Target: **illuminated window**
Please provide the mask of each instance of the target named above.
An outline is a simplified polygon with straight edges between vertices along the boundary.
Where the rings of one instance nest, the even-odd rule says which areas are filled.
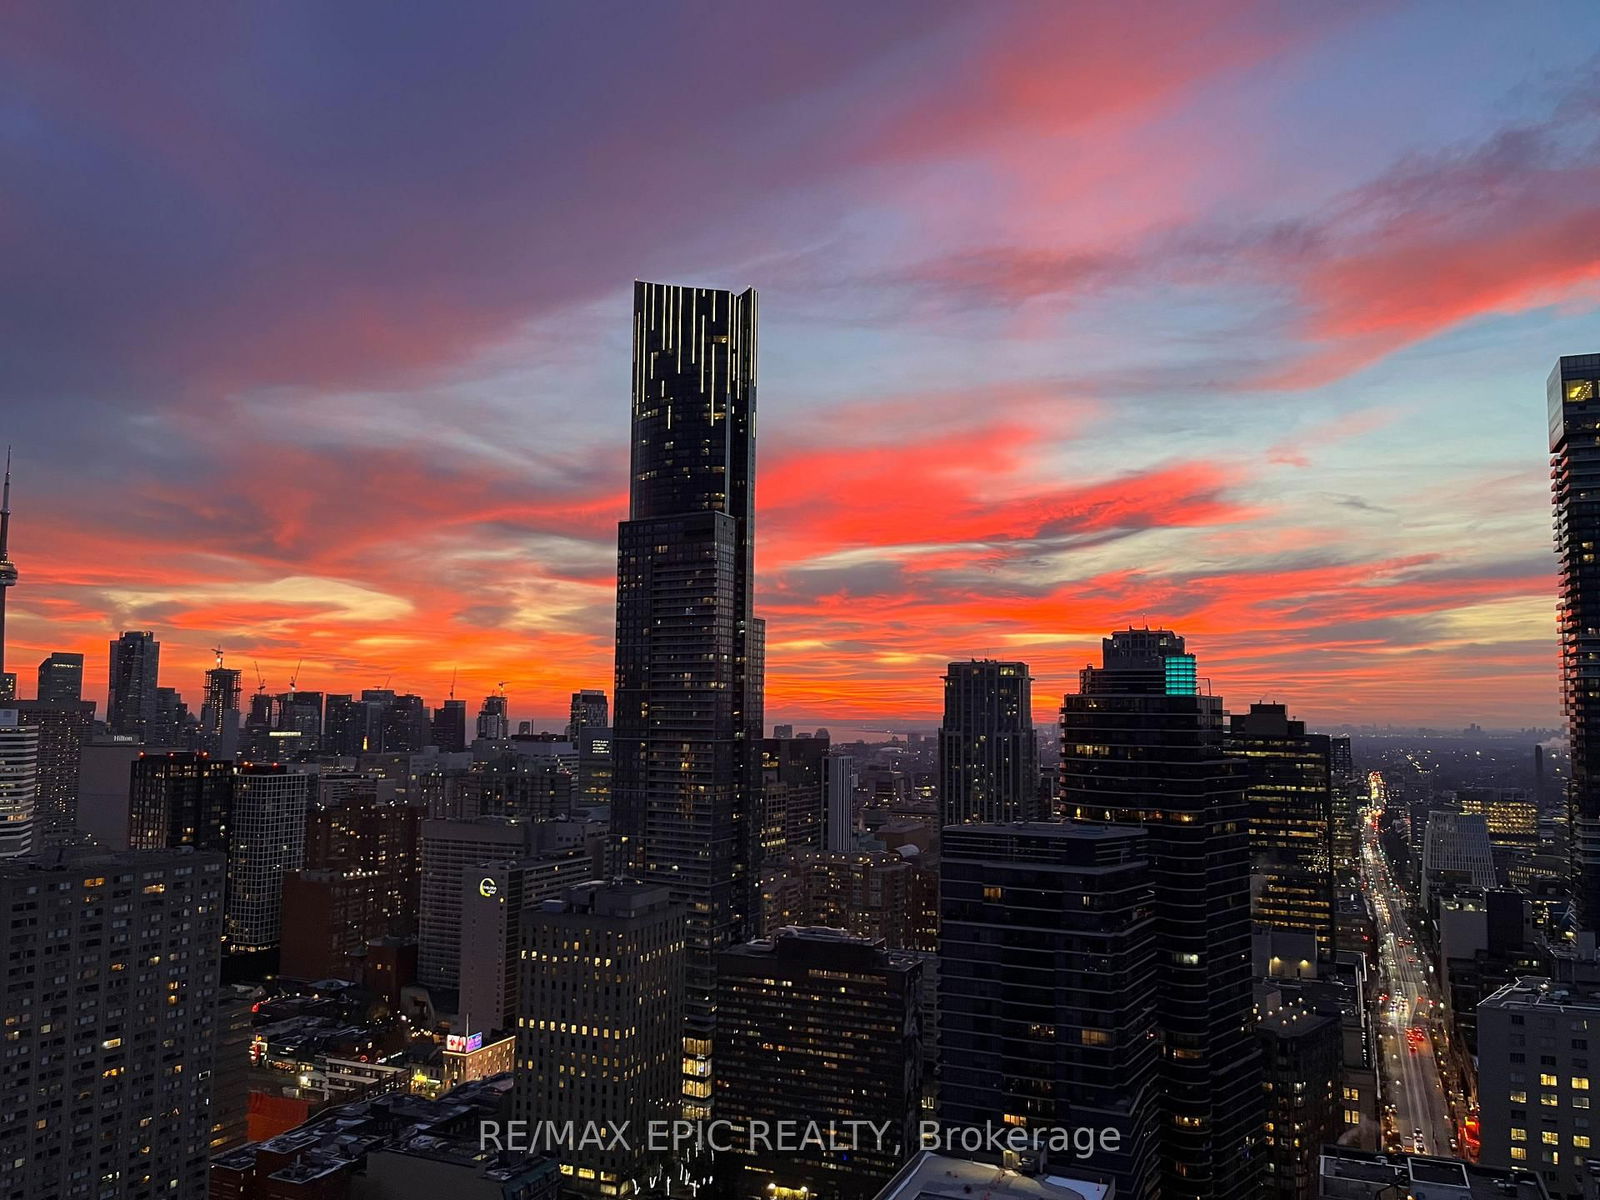
[[[1526,1149],[1520,1146],[1514,1146],[1510,1148],[1510,1157],[1514,1160],[1525,1160],[1527,1156]]]
[[[1547,1131],[1541,1132],[1541,1143],[1547,1145],[1559,1145],[1559,1134],[1555,1131]]]

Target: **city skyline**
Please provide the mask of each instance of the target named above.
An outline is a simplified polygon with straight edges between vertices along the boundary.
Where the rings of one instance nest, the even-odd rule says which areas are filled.
[[[630,46],[595,48],[603,23],[567,8],[521,18],[423,14],[409,27],[291,6],[260,17],[260,38],[216,15],[173,37],[160,18],[8,13],[0,60],[28,134],[0,146],[20,188],[3,328],[17,356],[0,385],[16,461],[7,665],[24,676],[51,651],[84,652],[89,696],[104,704],[105,644],[127,629],[156,632],[163,676],[195,709],[213,645],[281,690],[301,658],[304,688],[379,686],[475,702],[505,679],[515,716],[561,713],[572,690],[611,686],[615,524],[626,515],[626,297],[635,276],[762,291],[764,391],[756,607],[769,621],[767,718],[809,724],[937,725],[940,671],[956,656],[1026,660],[1035,676],[1035,719],[1046,723],[1107,628],[1181,627],[1231,708],[1275,700],[1312,724],[1557,725],[1554,583],[1539,383],[1557,356],[1592,350],[1596,269],[1577,248],[1600,239],[1590,55],[1600,17],[1576,4],[1442,22],[1437,4],[1339,12],[1237,4],[1094,16],[933,5],[736,13],[710,31],[651,13]],[[667,153],[636,134],[638,46],[690,63],[672,86],[686,105],[739,88],[744,105],[703,104],[705,127]],[[748,162],[738,198],[707,197],[699,179],[733,153]],[[502,113],[546,114],[586,104],[584,128],[541,119],[508,135]],[[256,72],[265,101],[229,94],[228,67]],[[405,92],[436,54],[475,69],[448,72]],[[759,70],[727,48],[773,46]],[[323,94],[336,114],[275,99]]]

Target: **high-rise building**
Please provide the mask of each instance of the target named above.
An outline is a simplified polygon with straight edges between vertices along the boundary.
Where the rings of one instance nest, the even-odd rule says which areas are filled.
[[[651,1150],[650,1123],[677,1119],[681,1094],[680,1067],[684,990],[684,915],[666,888],[630,881],[588,882],[530,910],[523,918],[514,1116],[521,1121],[572,1122],[575,1129],[631,1130],[629,1138],[603,1137],[558,1148],[564,1188],[580,1194],[627,1198],[672,1166],[671,1155]]]
[[[1256,924],[1267,928],[1301,930],[1315,934],[1319,957],[1331,961],[1335,951],[1335,886],[1333,864],[1333,794],[1328,736],[1306,733],[1303,721],[1290,720],[1284,705],[1254,703],[1247,714],[1232,714],[1225,743],[1228,754],[1239,762],[1244,773],[1249,820],[1251,870],[1255,877],[1253,915]]]
[[[921,959],[833,929],[785,928],[770,938],[725,950],[718,958],[718,1033],[715,1112],[732,1126],[732,1151],[721,1163],[731,1195],[752,1198],[810,1195],[859,1200],[873,1197],[917,1147],[922,1086]],[[850,1121],[873,1123],[838,1149],[823,1143],[765,1148],[749,1132],[757,1122],[774,1129],[789,1121],[844,1129]]]
[[[240,723],[241,671],[223,667],[223,651],[215,650],[217,664],[205,674],[204,698],[201,711],[201,748],[216,757],[231,759],[237,754]]]
[[[1321,1148],[1336,1141],[1344,1129],[1341,1110],[1342,1034],[1339,1018],[1291,1002],[1262,1013],[1256,1027],[1256,1038],[1262,1049],[1267,1128],[1264,1145],[1266,1187],[1263,1196],[1275,1200],[1319,1200],[1318,1167]]]
[[[1555,543],[1559,566],[1558,632],[1561,646],[1563,710],[1567,719],[1571,756],[1568,797],[1571,837],[1573,902],[1578,929],[1588,932],[1600,931],[1600,559],[1594,551],[1600,540],[1600,354],[1561,356],[1546,382],[1551,456]]]
[[[458,753],[467,750],[466,725],[466,701],[449,698],[433,712],[432,733],[433,744],[445,753]]]
[[[820,849],[822,841],[826,754],[830,745],[826,739],[772,739],[760,739],[761,771],[761,858],[763,862],[782,861],[788,854]]]
[[[836,853],[846,853],[855,849],[854,809],[855,758],[841,752],[831,752],[826,761],[825,789],[825,841],[827,850]]]
[[[1547,978],[1525,977],[1498,990],[1479,1005],[1477,1012],[1481,1163],[1489,1166],[1525,1168],[1538,1174],[1552,1196],[1570,1197],[1584,1194],[1584,1162],[1593,1158],[1594,1116],[1590,1104],[1595,1091],[1591,1042],[1600,1026],[1600,993],[1590,987],[1555,982]]]
[[[1477,889],[1494,888],[1497,883],[1492,846],[1486,820],[1482,815],[1443,811],[1429,812],[1424,839],[1420,877],[1420,898],[1423,909],[1431,918],[1440,895],[1463,885]]]
[[[505,740],[510,734],[507,700],[506,696],[496,694],[485,697],[480,708],[476,724],[476,739]]]
[[[234,763],[193,752],[144,753],[132,763],[129,796],[128,844],[135,849],[173,849],[184,847],[227,853],[229,845],[234,786]]]
[[[1225,751],[1222,700],[1200,692],[1196,663],[1181,637],[1167,630],[1127,629],[1103,640],[1103,664],[1082,669],[1079,694],[1065,696],[1062,710],[1061,799],[1071,820],[1145,827],[1153,875],[1157,954],[1156,1016],[1163,1047],[1161,1076],[1163,1200],[1225,1200],[1254,1194],[1262,1179],[1261,1139],[1263,1122],[1261,1055],[1252,1035],[1250,870],[1247,808],[1240,766]]]
[[[1064,823],[947,826],[941,859],[940,1012],[940,1120],[949,1128],[1116,1129],[1116,1149],[1096,1154],[1085,1164],[1130,1200],[1147,1200],[1160,1194],[1157,1004],[1157,924],[1146,835],[1137,828]]]
[[[187,750],[198,749],[198,723],[176,689],[168,687],[156,687],[154,694],[154,719],[146,728],[142,736],[135,735],[142,744],[155,748]],[[112,729],[114,736],[118,732]]]
[[[518,961],[524,923],[529,913],[547,900],[557,900],[573,887],[594,879],[593,861],[582,846],[570,846],[527,857],[476,864],[463,868],[460,881],[460,996],[458,1008],[471,1033],[512,1028],[517,1010],[521,976]]]
[[[82,653],[54,652],[40,663],[37,672],[36,698],[39,702],[60,706],[79,702],[82,698],[84,658]]]
[[[210,1099],[218,1020],[219,952],[224,868],[221,856],[190,851],[133,852],[87,857],[48,867],[42,858],[0,865],[0,957],[8,963],[5,1052],[0,1058],[0,1088],[6,1117],[0,1123],[0,1174],[6,1196],[36,1200],[201,1200],[207,1195],[207,1162],[212,1129]]]
[[[152,727],[157,721],[157,695],[160,645],[151,631],[127,631],[109,644],[109,675],[106,720],[109,731],[114,734],[134,737],[142,741],[151,742]]]
[[[303,866],[306,820],[312,777],[277,764],[240,764],[233,779],[233,803],[229,837],[226,927],[229,950],[239,953],[276,949],[281,939],[283,878]]]
[[[1329,738],[1329,758],[1332,793],[1333,848],[1336,887],[1343,889],[1356,887],[1358,870],[1357,856],[1357,840],[1359,783],[1354,768],[1351,739],[1348,735],[1334,735]]]
[[[462,923],[464,882],[470,872],[483,865],[536,858],[545,861],[552,873],[567,873],[566,883],[578,883],[594,876],[587,826],[578,822],[525,822],[497,816],[462,820],[429,820],[422,822],[420,838],[421,894],[419,917],[419,981],[431,987],[454,989],[461,987],[463,943]],[[486,872],[477,881],[494,878]]]
[[[595,689],[584,689],[571,694],[570,716],[567,728],[567,739],[577,745],[584,730],[609,729],[610,723],[608,693]]]
[[[94,706],[91,701],[17,701],[20,723],[38,730],[36,826],[37,843],[41,848],[61,844],[69,839],[76,827],[82,751],[92,732]]]
[[[321,742],[324,698],[322,692],[291,690],[274,696],[276,715],[275,732],[278,740],[283,742],[292,753],[308,753],[320,750]]]
[[[621,861],[647,882],[666,884],[688,908],[686,1086],[689,1117],[706,1116],[717,952],[747,937],[754,917],[759,817],[759,758],[764,634],[752,611],[757,323],[756,294],[639,282],[634,291],[630,516],[619,527],[612,824]]]
[[[357,872],[373,880],[372,897],[383,923],[382,934],[414,935],[418,918],[420,871],[419,858],[421,807],[396,800],[389,781],[359,776],[336,793],[331,788],[308,810],[304,861],[306,870],[328,869],[343,872]]]
[[[989,660],[952,661],[944,678],[944,719],[939,734],[939,779],[942,820],[944,825],[1035,820],[1043,817],[1038,776],[1038,746],[1031,713],[1031,681],[1026,663]]]
[[[18,709],[14,707],[0,707],[0,859],[16,858],[30,853],[37,847],[36,812],[38,785],[39,731],[21,719]]]

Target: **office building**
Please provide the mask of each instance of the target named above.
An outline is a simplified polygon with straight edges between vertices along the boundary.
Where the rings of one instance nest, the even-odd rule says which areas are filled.
[[[150,631],[127,631],[109,644],[109,674],[106,719],[109,732],[156,744],[175,745],[174,741],[158,742],[151,736],[157,720],[157,697],[160,644]]]
[[[610,804],[612,784],[612,729],[604,727],[582,729],[577,740],[578,764],[575,786],[574,804],[590,808]]]
[[[1088,1127],[1118,1130],[1118,1147],[1087,1164],[1123,1198],[1145,1200],[1157,1195],[1160,1181],[1156,1000],[1158,929],[1146,835],[1140,829],[1067,823],[946,826],[940,872],[942,923],[939,946],[940,1122],[949,1129],[1008,1124],[1025,1130]]]
[[[1562,703],[1569,734],[1571,758],[1568,801],[1571,835],[1573,901],[1578,928],[1593,933],[1600,927],[1600,564],[1594,550],[1600,539],[1600,362],[1600,354],[1561,356],[1548,378],[1547,387],[1555,539],[1559,576],[1558,633],[1560,642]]]
[[[229,952],[244,953],[276,949],[281,939],[283,877],[302,868],[311,776],[291,771],[281,764],[241,764],[234,775],[232,809],[229,836],[226,929]]]
[[[1329,737],[1329,760],[1332,789],[1333,847],[1336,888],[1354,888],[1358,882],[1357,837],[1359,800],[1364,790],[1354,768],[1351,740],[1348,735],[1334,735]]]
[[[36,842],[42,848],[58,845],[71,840],[76,829],[82,753],[93,729],[93,703],[82,701],[34,701],[16,702],[20,722],[37,730],[37,796],[35,814]]]
[[[594,879],[593,860],[583,845],[566,845],[525,857],[463,866],[460,879],[459,1011],[465,1026],[460,1032],[471,1034],[512,1028],[517,1011],[521,974],[519,962],[523,926],[529,913],[546,900],[559,899],[571,888]]]
[[[588,882],[534,908],[523,921],[514,1119],[573,1123],[575,1128],[648,1130],[651,1122],[676,1120],[680,1113],[685,941],[684,914],[666,888],[630,881]],[[626,1198],[675,1167],[672,1154],[651,1150],[648,1138],[632,1137],[621,1144],[571,1145],[557,1149],[564,1188],[578,1194]]]
[[[1432,810],[1428,815],[1421,861],[1420,886],[1423,912],[1435,919],[1440,894],[1465,886],[1478,889],[1495,888],[1496,880],[1493,852],[1486,820],[1482,815]]]
[[[419,917],[419,983],[453,991],[461,986],[463,887],[470,871],[486,864],[535,858],[546,860],[552,871],[568,871],[581,877],[567,883],[595,877],[591,829],[583,822],[529,823],[498,816],[463,820],[445,819],[423,821],[420,834],[421,894]]]
[[[760,784],[757,744],[764,726],[761,694],[764,634],[752,611],[757,323],[757,295],[641,282],[634,286],[630,509],[619,535],[613,746],[612,824],[621,863],[647,882],[666,884],[688,910],[686,1084],[689,1118],[708,1115],[693,1094],[708,1089],[717,951],[746,939],[755,916]]]
[[[207,1195],[207,1161],[212,1125],[209,1103],[218,1024],[218,982],[224,869],[221,856],[190,851],[156,851],[93,856],[50,867],[40,859],[0,864],[0,956],[7,962],[4,1055],[0,1057],[0,1092],[6,1100],[0,1126],[0,1177],[7,1200],[200,1200]]]
[[[10,859],[28,855],[36,849],[37,834],[36,817],[38,780],[39,730],[23,721],[17,707],[0,707],[0,859]]]
[[[939,732],[939,786],[943,825],[1036,820],[1044,816],[1038,779],[1038,751],[1031,710],[1031,681],[1026,663],[986,660],[950,663],[944,679],[944,720]]]
[[[433,744],[446,753],[459,753],[467,750],[466,723],[466,700],[446,699],[443,705],[434,711],[432,729]]]
[[[1524,1168],[1539,1175],[1553,1197],[1580,1196],[1584,1161],[1594,1156],[1593,1140],[1600,1135],[1591,1101],[1596,1092],[1593,1048],[1600,1037],[1600,994],[1591,988],[1527,976],[1498,990],[1479,1005],[1477,1015],[1481,1164],[1505,1168]]]
[[[1281,930],[1302,930],[1315,934],[1319,957],[1332,960],[1335,949],[1335,899],[1333,825],[1333,790],[1328,736],[1306,733],[1303,721],[1290,720],[1283,705],[1254,703],[1247,714],[1232,714],[1226,738],[1226,750],[1243,768],[1248,809],[1254,921],[1258,926]]]
[[[1196,662],[1179,636],[1167,630],[1127,629],[1104,639],[1102,665],[1083,668],[1079,694],[1066,696],[1062,707],[1061,800],[1071,820],[1145,827],[1153,878],[1157,957],[1156,1015],[1164,1050],[1159,1091],[1163,1107],[1163,1200],[1227,1200],[1256,1193],[1262,1182],[1260,1143],[1263,1120],[1260,1052],[1251,1034],[1251,931],[1248,814],[1239,764],[1225,753],[1222,699],[1200,692]]]
[[[864,1200],[877,1192],[917,1147],[922,1086],[921,959],[836,930],[792,927],[722,953],[718,960],[718,1033],[715,1113],[732,1124],[734,1150],[719,1163],[729,1194],[754,1200],[777,1195],[807,1194],[839,1200]],[[750,1127],[790,1121],[843,1128],[848,1121],[873,1122],[874,1128],[840,1149],[821,1144],[763,1149],[750,1135]]]
[[[57,706],[69,706],[82,700],[84,658],[81,653],[53,652],[38,665],[36,698],[39,702]]]
[[[186,847],[227,853],[229,845],[234,793],[234,764],[199,752],[139,753],[128,773],[128,844],[135,849],[172,849]]]
[[[609,702],[607,693],[602,690],[584,689],[571,694],[569,723],[566,732],[567,740],[577,744],[585,730],[601,730],[610,729]]]

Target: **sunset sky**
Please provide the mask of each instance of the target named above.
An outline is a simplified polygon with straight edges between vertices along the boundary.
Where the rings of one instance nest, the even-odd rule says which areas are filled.
[[[8,6],[0,21],[0,437],[16,447],[8,664],[31,696],[33,666],[51,649],[82,650],[103,708],[108,637],[146,627],[162,640],[162,677],[197,707],[211,645],[279,691],[302,656],[302,689],[390,686],[442,700],[454,669],[471,704],[504,679],[516,717],[560,714],[571,689],[611,683],[616,525],[626,508],[630,297],[633,278],[760,290],[757,611],[768,620],[767,719],[932,725],[949,658],[1011,656],[1031,663],[1042,721],[1113,626],[1150,623],[1178,629],[1230,706],[1275,697],[1315,722],[1553,724],[1558,720],[1544,382],[1558,354],[1600,352],[1600,5],[1573,3],[734,3],[318,3]]]

